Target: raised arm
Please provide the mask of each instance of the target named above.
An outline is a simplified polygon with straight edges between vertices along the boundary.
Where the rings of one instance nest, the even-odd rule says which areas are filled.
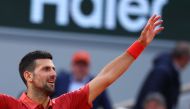
[[[155,35],[162,31],[164,28],[159,26],[164,22],[161,19],[160,21],[161,16],[159,16],[155,15],[151,17],[148,22],[141,34],[137,41],[125,52],[109,63],[104,67],[101,71],[93,80],[89,82],[89,90],[90,90],[89,94],[89,98],[88,102],[90,103],[100,94],[110,85],[116,80],[125,72],[127,71],[127,70],[134,61],[147,45],[149,45],[152,40],[154,39]]]

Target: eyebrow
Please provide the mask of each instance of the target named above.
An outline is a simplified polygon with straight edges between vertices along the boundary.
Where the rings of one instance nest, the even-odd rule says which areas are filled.
[[[47,66],[42,66],[42,69],[45,68],[49,67],[47,68],[53,68],[55,71],[56,67],[55,66],[51,66],[45,65]]]

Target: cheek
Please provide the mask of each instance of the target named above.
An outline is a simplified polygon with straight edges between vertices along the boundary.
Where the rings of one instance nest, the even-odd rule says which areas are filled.
[[[46,82],[46,76],[41,74],[39,75],[36,74],[33,79],[33,80],[36,85],[40,85],[40,86],[45,84]]]

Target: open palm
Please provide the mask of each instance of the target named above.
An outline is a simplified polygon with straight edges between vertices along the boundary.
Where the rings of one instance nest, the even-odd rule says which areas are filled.
[[[163,20],[160,20],[161,16],[155,15],[153,15],[148,21],[148,22],[142,32],[141,35],[138,40],[144,45],[146,46],[149,45],[156,35],[164,29],[164,27],[161,27],[161,25],[163,22]]]

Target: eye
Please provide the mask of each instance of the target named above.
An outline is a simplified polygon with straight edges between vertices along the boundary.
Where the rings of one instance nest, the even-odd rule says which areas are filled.
[[[55,71],[55,67],[51,68]]]
[[[51,71],[51,68],[49,67],[44,67],[44,71],[48,71],[46,72]]]

